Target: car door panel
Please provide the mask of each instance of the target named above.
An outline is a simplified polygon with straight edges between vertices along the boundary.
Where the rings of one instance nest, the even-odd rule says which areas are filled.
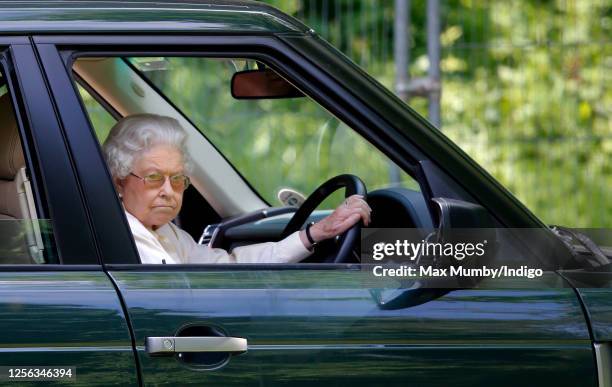
[[[0,337],[0,364],[6,366],[58,368],[67,367],[77,367],[71,385],[104,385],[119,384],[134,385],[138,383],[128,326],[116,293],[109,278],[101,271],[53,271],[42,272],[0,272],[0,314],[3,328]]]
[[[590,317],[590,321],[592,326],[594,339],[597,341],[603,341],[612,342],[612,274],[606,273],[597,273],[601,275],[606,275],[608,279],[606,287],[596,288],[579,288],[578,291],[586,307]]]
[[[599,271],[563,271],[562,275],[576,288],[587,311],[593,334],[594,340],[600,342],[612,342],[612,273],[609,267],[608,270],[602,269]]]
[[[489,385],[492,379],[500,385],[548,383],[567,386],[596,384],[592,349],[588,331],[573,289],[559,288],[524,289],[504,290],[457,290],[418,306],[395,310],[382,310],[372,294],[376,289],[368,275],[356,270],[231,270],[227,268],[208,272],[199,269],[163,271],[111,271],[112,275],[125,300],[133,326],[145,384],[169,383],[181,379],[185,384],[227,385],[256,384],[263,385],[309,385],[316,383],[339,385],[439,385],[451,380],[454,386]],[[180,328],[188,325],[214,326],[230,336],[248,338],[248,352],[231,358],[227,364],[217,369],[204,372],[185,365],[176,357],[155,357],[147,354],[144,344],[147,337],[174,336]],[[398,284],[388,283],[390,289]]]

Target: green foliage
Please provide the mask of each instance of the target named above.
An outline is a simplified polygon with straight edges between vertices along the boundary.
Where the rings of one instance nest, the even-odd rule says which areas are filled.
[[[442,130],[547,223],[584,227],[612,227],[612,202],[609,198],[612,191],[612,126],[611,119],[612,93],[610,89],[612,58],[612,8],[607,1],[549,0],[536,2],[527,0],[504,1],[464,0],[441,0],[442,82]],[[271,0],[271,4],[303,20],[371,73],[387,87],[392,88],[395,72],[393,61],[393,1],[371,0],[354,1],[344,0],[291,1]],[[411,77],[425,76],[428,68],[426,53],[426,0],[411,0]],[[427,110],[426,100],[413,98],[409,104],[424,115]]]
[[[104,143],[112,127],[117,121],[90,95],[84,88],[79,85],[77,85],[81,97],[89,116],[92,125],[95,130],[98,139],[100,143]]]

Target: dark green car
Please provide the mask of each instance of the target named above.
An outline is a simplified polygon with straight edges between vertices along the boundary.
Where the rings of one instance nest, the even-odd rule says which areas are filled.
[[[7,385],[52,380],[81,385],[118,385],[283,386],[287,385],[398,386],[611,386],[612,300],[609,250],[596,248],[587,238],[583,248],[574,250],[447,138],[304,25],[274,9],[256,2],[143,2],[13,1],[0,4],[0,382]],[[399,279],[374,280],[352,253],[359,241],[298,264],[154,265],[142,263],[100,149],[112,125],[123,116],[146,112],[175,117],[187,131],[194,170],[177,223],[201,243],[226,248],[279,239],[300,203],[325,180],[350,173],[366,183],[374,228],[452,229],[441,202],[485,211],[489,227],[540,230],[547,236],[550,250],[571,258],[562,265],[543,259],[544,275],[530,280],[508,279],[488,285],[484,282],[453,289],[425,288],[413,291]],[[253,73],[276,79],[283,87],[252,95],[240,94],[239,83]],[[333,195],[314,211],[304,212],[309,221],[324,217],[339,199]],[[500,248],[520,249],[501,237]]]

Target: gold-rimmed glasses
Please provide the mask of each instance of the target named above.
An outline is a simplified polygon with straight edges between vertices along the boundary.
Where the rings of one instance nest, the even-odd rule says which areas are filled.
[[[165,183],[166,177],[169,178],[171,185],[173,189],[183,191],[187,189],[190,183],[189,177],[183,174],[178,174],[169,176],[159,173],[152,173],[142,177],[132,173],[129,174],[133,176],[138,178],[142,180],[146,188],[158,188],[162,187]]]

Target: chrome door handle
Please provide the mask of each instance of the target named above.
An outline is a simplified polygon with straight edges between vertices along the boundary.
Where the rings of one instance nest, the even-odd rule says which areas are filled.
[[[205,337],[197,336],[199,337],[146,337],[146,352],[153,355],[170,354],[184,352],[217,352],[240,353],[247,351],[247,338],[215,336]]]

